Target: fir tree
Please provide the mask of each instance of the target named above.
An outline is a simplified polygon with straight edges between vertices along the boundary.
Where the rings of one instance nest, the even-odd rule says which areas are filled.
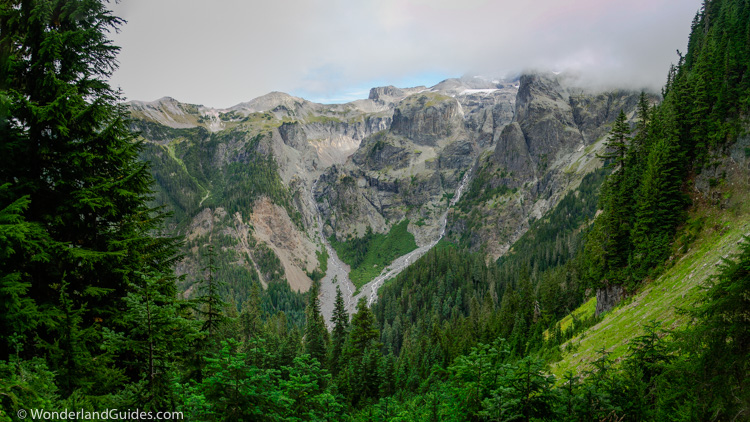
[[[646,148],[648,148],[649,130],[649,126],[651,119],[651,110],[648,97],[646,96],[645,92],[641,92],[637,108],[638,121],[636,127],[636,132],[631,141],[631,150],[629,153],[634,159],[634,161],[639,162],[643,160],[643,155]]]
[[[253,283],[251,289],[250,296],[244,304],[241,312],[239,316],[240,326],[240,331],[242,335],[243,341],[247,342],[251,339],[259,335],[262,329],[261,293],[260,283]]]
[[[616,168],[622,168],[625,162],[625,155],[628,147],[630,131],[630,128],[627,122],[627,117],[622,109],[620,112],[613,125],[606,143],[606,151],[602,154],[599,157],[605,160],[612,160],[610,165]]]
[[[323,317],[320,312],[319,291],[319,282],[314,282],[309,292],[308,303],[306,311],[305,342],[305,351],[320,362],[324,366],[327,362],[327,354],[328,334]]]
[[[379,334],[374,316],[363,296],[357,304],[356,312],[352,317],[350,334],[346,352],[347,360],[347,373],[344,378],[348,383],[345,389],[349,391],[351,400],[354,405],[365,399],[373,398],[379,395],[380,380],[378,375],[380,342],[378,342]]]
[[[179,315],[177,304],[173,296],[162,293],[165,289],[164,284],[170,285],[174,283],[172,274],[143,274],[132,284],[130,293],[123,299],[127,310],[122,320],[128,328],[121,333],[110,333],[107,349],[119,351],[120,355],[126,359],[128,366],[139,374],[139,396],[136,404],[147,409],[160,409],[171,408],[175,399],[171,380],[172,372],[176,369],[174,363],[180,352],[188,346],[186,339],[191,337],[191,327],[187,320]]]
[[[692,313],[698,323],[688,337],[689,345],[698,346],[698,358],[695,366],[685,369],[694,371],[702,382],[694,386],[698,388],[698,396],[706,397],[701,406],[705,417],[730,420],[744,418],[750,407],[750,326],[750,247],[750,238],[745,237],[738,254],[730,259],[724,259],[720,268],[720,272],[712,282],[703,303]]]
[[[203,329],[208,335],[209,339],[213,338],[219,326],[225,318],[223,310],[226,305],[221,296],[219,289],[224,283],[215,278],[217,267],[215,263],[216,255],[212,245],[208,245],[207,249],[208,264],[203,270],[207,272],[207,276],[202,287],[203,294],[199,299],[201,306],[201,312],[204,318]]]
[[[45,260],[46,256],[43,247],[47,240],[44,232],[39,225],[27,222],[22,216],[29,203],[28,197],[24,197],[13,202],[0,211],[0,360],[9,357],[14,347],[10,343],[11,338],[18,337],[24,338],[39,324],[39,320],[42,314],[38,308],[34,299],[28,295],[31,284],[15,266],[13,262],[19,256],[38,262]],[[0,191],[6,190],[8,185],[0,186]]]
[[[163,220],[147,204],[150,198],[152,179],[146,166],[137,160],[141,145],[135,141],[123,119],[124,111],[117,103],[121,97],[108,85],[107,80],[115,68],[118,49],[109,39],[109,32],[116,30],[123,21],[109,12],[101,0],[27,0],[4,2],[0,14],[0,184],[8,187],[0,191],[0,209],[6,209],[20,199],[27,201],[18,215],[36,231],[34,238],[43,241],[44,260],[32,246],[17,249],[13,260],[3,263],[0,280],[15,279],[11,295],[23,295],[12,300],[30,312],[36,307],[40,312],[38,321],[11,328],[23,336],[23,355],[27,358],[39,353],[45,345],[64,344],[68,334],[85,333],[86,340],[71,346],[80,351],[71,356],[77,368],[85,368],[70,385],[105,393],[112,383],[98,384],[101,374],[108,374],[108,362],[101,347],[103,328],[120,331],[124,325],[122,302],[138,279],[137,272],[150,273],[168,271],[175,259],[176,243],[173,239],[155,237]],[[7,359],[8,325],[2,324],[0,359]],[[56,318],[60,313],[69,315],[67,330],[60,330]],[[173,283],[160,286],[162,295],[174,296],[175,288]],[[68,377],[69,371],[57,371],[58,378]]]
[[[345,349],[349,328],[349,315],[345,307],[344,298],[338,285],[336,288],[336,296],[333,313],[331,321],[333,328],[331,336],[331,354],[330,363],[332,374],[337,374],[340,369],[342,355]]]

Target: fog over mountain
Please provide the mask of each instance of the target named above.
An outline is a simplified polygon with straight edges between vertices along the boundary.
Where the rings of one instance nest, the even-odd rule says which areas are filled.
[[[584,82],[604,86],[613,84],[656,89],[663,83],[669,63],[677,61],[676,49],[685,50],[690,21],[701,3],[697,0],[632,0],[627,2],[582,0],[571,2],[540,0],[532,2],[395,0],[350,2],[331,0],[313,2],[298,0],[259,3],[230,0],[207,2],[192,0],[132,0],[111,5],[117,15],[129,20],[120,33],[112,35],[116,44],[121,46],[120,67],[111,80],[130,99],[151,100],[167,95],[186,101],[224,108],[273,91],[284,91],[320,102],[340,102],[366,97],[369,87],[390,84],[399,86],[432,85],[448,77],[475,74],[493,77],[513,75],[532,68],[576,72]]]

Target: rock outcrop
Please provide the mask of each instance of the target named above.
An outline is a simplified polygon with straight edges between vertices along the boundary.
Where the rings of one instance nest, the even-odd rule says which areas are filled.
[[[528,229],[530,220],[537,219],[554,206],[567,191],[577,186],[583,176],[601,164],[598,157],[611,124],[622,109],[632,118],[639,94],[631,91],[617,91],[601,93],[592,93],[576,87],[567,86],[562,79],[550,74],[521,75],[515,105],[515,113],[510,124],[494,131],[494,151],[481,158],[474,179],[481,185],[469,192],[464,199],[464,207],[452,214],[448,225],[451,238],[455,241],[463,240],[467,246],[474,250],[483,249],[492,260],[506,253],[512,244]],[[466,232],[470,226],[473,231],[467,236]]]
[[[464,175],[469,177],[462,199],[450,211],[446,226],[449,239],[497,258],[528,229],[530,220],[539,218],[587,173],[601,164],[596,155],[612,122],[621,108],[632,117],[638,94],[624,91],[592,92],[570,86],[554,75],[530,74],[511,80],[476,78],[449,79],[431,88],[398,88],[391,86],[372,88],[369,98],[345,104],[324,105],[276,92],[226,109],[184,104],[168,97],[151,103],[131,102],[132,126],[147,140],[147,154],[157,167],[158,199],[176,209],[173,226],[192,242],[182,269],[189,273],[187,286],[200,277],[199,251],[203,244],[214,243],[231,255],[238,270],[249,272],[264,283],[283,276],[297,290],[305,291],[311,282],[309,276],[318,266],[316,254],[321,248],[320,236],[343,238],[362,235],[368,227],[381,234],[406,218],[419,246],[432,244],[443,230],[441,222]],[[221,209],[224,214],[206,213]]]
[[[462,125],[462,115],[458,101],[453,98],[437,93],[423,93],[411,96],[399,103],[394,112],[391,133],[402,136],[419,145],[435,146],[439,140],[453,136],[453,130]]]

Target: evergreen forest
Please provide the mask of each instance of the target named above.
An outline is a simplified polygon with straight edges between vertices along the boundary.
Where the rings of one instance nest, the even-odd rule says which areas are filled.
[[[569,341],[602,320],[609,309],[602,308],[581,318],[570,313],[600,293],[627,300],[676,265],[704,230],[730,230],[713,225],[708,216],[735,212],[722,194],[747,195],[747,183],[731,191],[733,180],[721,167],[739,140],[748,138],[750,110],[750,0],[706,0],[693,21],[687,50],[668,71],[661,102],[655,106],[644,93],[637,110],[637,125],[629,126],[623,113],[611,128],[601,169],[588,175],[496,262],[444,241],[382,287],[372,308],[362,299],[350,317],[339,290],[332,321],[322,319],[317,282],[306,295],[293,294],[281,280],[281,266],[272,252],[258,259],[271,282],[265,288],[249,274],[233,274],[212,247],[195,243],[204,266],[195,296],[182,298],[176,269],[184,239],[170,235],[174,216],[201,198],[155,198],[154,178],[167,177],[169,169],[153,175],[148,164],[165,152],[143,144],[131,129],[118,93],[106,82],[116,67],[118,49],[107,36],[124,24],[101,0],[4,0],[0,8],[0,422],[21,421],[30,410],[98,412],[109,409],[167,412],[165,418],[202,421],[750,421],[750,237],[740,241],[735,253],[722,257],[696,305],[677,310],[684,323],[672,327],[646,320],[621,357],[602,347],[586,366],[555,376],[550,368],[568,352]],[[260,195],[272,196],[301,225],[272,159],[253,156],[248,165],[225,167],[221,179],[243,182],[212,186],[207,201],[227,200],[235,210]],[[393,257],[381,249],[415,249],[404,222],[386,236],[368,231],[364,238],[336,246],[352,267],[387,264]],[[247,291],[237,292],[233,279],[249,278]],[[698,181],[706,181],[708,195],[699,195]],[[226,300],[231,295],[244,298],[240,304]]]

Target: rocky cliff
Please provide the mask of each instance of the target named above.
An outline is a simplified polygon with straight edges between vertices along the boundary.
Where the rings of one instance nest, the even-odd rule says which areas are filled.
[[[539,218],[586,174],[601,164],[597,156],[610,125],[621,108],[632,117],[638,94],[624,91],[592,92],[570,86],[555,75],[529,74],[507,81],[472,78],[449,79],[431,88],[373,87],[368,98],[347,104],[321,105],[282,93],[273,93],[227,109],[214,109],[166,98],[150,103],[130,102],[133,129],[140,131],[148,146],[143,157],[151,161],[158,184],[157,201],[175,209],[174,230],[188,236],[187,258],[181,267],[188,276],[184,288],[200,278],[206,245],[212,244],[227,256],[227,265],[242,274],[231,288],[238,297],[254,279],[264,284],[284,279],[296,290],[305,291],[325,267],[323,251],[330,235],[341,241],[363,236],[369,227],[376,233],[387,233],[394,224],[408,219],[408,229],[420,247],[428,247],[447,232],[448,239],[475,250],[483,250],[493,259],[503,254],[525,232],[531,219]],[[450,203],[462,181],[466,186],[465,196],[453,207]]]
[[[515,114],[511,123],[494,132],[494,150],[480,157],[474,174],[472,185],[461,203],[449,218],[449,235],[451,239],[475,250],[482,250],[493,260],[508,251],[511,246],[527,229],[531,220],[541,218],[569,190],[576,187],[584,175],[602,164],[597,155],[603,148],[610,127],[620,110],[624,110],[632,121],[639,93],[630,91],[592,92],[566,84],[564,80],[552,74],[521,75],[515,105]]]
[[[296,291],[306,291],[325,263],[319,260],[323,247],[315,233],[316,211],[309,200],[311,186],[323,170],[344,163],[366,137],[391,126],[393,107],[374,100],[364,100],[342,105],[321,105],[281,93],[273,93],[227,109],[214,109],[198,105],[184,104],[168,97],[152,102],[132,102],[128,104],[132,117],[131,126],[145,141],[144,159],[150,161],[157,183],[156,203],[167,205],[175,213],[169,224],[175,232],[186,236],[185,258],[178,269],[187,276],[182,287],[189,294],[194,293],[193,284],[204,277],[209,245],[213,245],[223,264],[221,269],[229,283],[227,294],[241,303],[253,281],[266,285],[271,282],[286,281]]]

